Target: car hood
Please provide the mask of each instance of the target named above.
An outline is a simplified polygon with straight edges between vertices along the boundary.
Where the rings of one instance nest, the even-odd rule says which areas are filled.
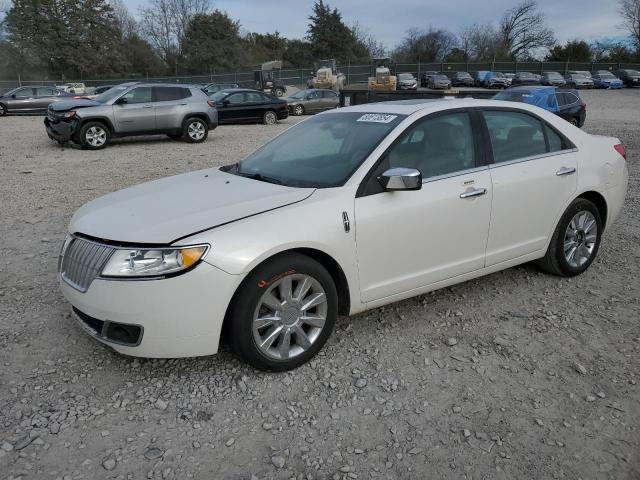
[[[67,111],[72,109],[81,108],[91,107],[96,106],[102,106],[103,104],[99,102],[92,100],[84,98],[77,99],[71,99],[58,102],[52,104],[49,108],[56,112]]]
[[[293,188],[259,181],[223,172],[215,168],[173,176],[146,183],[108,194],[84,205],[72,217],[69,227],[70,233],[79,233],[103,240],[147,244],[170,244],[183,237],[251,216],[304,200],[315,191],[311,188]]]

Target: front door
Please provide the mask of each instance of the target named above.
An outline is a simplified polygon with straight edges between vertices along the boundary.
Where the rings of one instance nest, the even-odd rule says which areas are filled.
[[[27,112],[33,109],[33,104],[35,100],[34,88],[30,87],[23,87],[23,88],[14,92],[11,99],[7,103],[10,110],[18,112]]]
[[[503,110],[484,111],[484,117],[489,134],[493,157],[493,163],[490,168],[493,191],[493,201],[486,262],[488,266],[543,250],[555,226],[556,221],[577,188],[577,154],[570,143],[545,122],[527,113]]]
[[[466,110],[426,116],[411,126],[386,154],[355,202],[356,240],[362,302],[369,302],[416,289],[482,268],[484,264],[492,198],[491,183],[488,168],[479,165],[479,145],[474,136],[470,114]],[[378,185],[377,176],[390,167],[416,168],[423,173],[422,190],[386,192]]]
[[[113,105],[117,131],[120,133],[131,133],[152,131],[156,129],[155,107],[153,103],[152,92],[152,87],[145,87],[141,86],[129,91],[125,94]]]
[[[218,107],[219,119],[225,121],[229,121],[231,122],[244,120],[247,116],[245,105],[245,92],[237,92],[229,95],[223,99],[222,104]]]

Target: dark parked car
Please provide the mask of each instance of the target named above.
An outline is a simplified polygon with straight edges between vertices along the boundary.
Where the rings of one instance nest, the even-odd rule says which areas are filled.
[[[544,72],[541,79],[541,84],[547,86],[552,86],[561,87],[566,86],[566,82],[564,78],[557,72]]]
[[[338,93],[332,90],[324,89],[306,89],[298,92],[286,99],[290,113],[297,116],[305,114],[311,114],[320,112],[326,110],[337,108],[340,102]]]
[[[456,72],[452,75],[451,80],[452,86],[456,87],[460,86],[465,87],[473,87],[474,83],[473,77],[467,72]]]
[[[447,76],[443,74],[436,74],[428,76],[428,82],[427,86],[431,89],[449,89],[451,86],[451,82]]]
[[[420,86],[424,88],[428,88],[429,78],[431,76],[440,74],[438,73],[440,72],[432,71],[426,71],[421,74],[420,79]]]
[[[218,92],[209,97],[215,101],[215,105],[218,110],[219,123],[252,123],[261,122],[265,124],[274,124],[279,120],[287,118],[289,114],[287,102],[285,100],[270,94],[250,89],[231,89]]]
[[[529,72],[517,72],[513,78],[512,83],[513,86],[524,85],[539,85],[540,83],[538,76],[533,74]]]
[[[191,143],[199,143],[205,141],[209,131],[217,127],[217,113],[213,101],[198,87],[190,85],[170,84],[147,84],[127,83],[108,90],[93,100],[77,97],[64,102],[57,102],[50,105],[44,122],[47,134],[52,139],[62,144],[71,141],[77,143],[90,150],[96,150],[104,148],[109,144],[112,137],[121,137],[154,134],[165,134],[172,138],[181,138]]]
[[[417,90],[418,87],[417,80],[411,73],[399,73],[397,76],[396,90]]]
[[[211,83],[203,86],[203,91],[209,95],[211,95],[222,90],[230,89],[239,88],[239,85],[235,83]]]
[[[578,127],[582,126],[586,118],[586,105],[581,99],[577,90],[573,89],[549,87],[547,86],[534,86],[530,87],[513,87],[499,93],[492,98],[498,100],[518,102],[531,104],[552,112],[568,121]]]
[[[640,86],[640,71],[631,69],[622,69],[617,72],[618,78],[620,78],[625,86],[629,87]]]
[[[500,72],[484,71],[477,71],[475,74],[475,85],[484,88],[506,88],[510,84],[509,80],[505,75]]]
[[[73,95],[59,90],[54,87],[48,86],[31,86],[27,87],[20,87],[0,95],[0,117],[10,113],[45,113],[48,107],[51,103],[72,98]]]
[[[588,77],[582,74],[578,73],[571,73],[565,76],[566,86],[576,89],[585,88],[594,88],[594,83],[590,75]]]

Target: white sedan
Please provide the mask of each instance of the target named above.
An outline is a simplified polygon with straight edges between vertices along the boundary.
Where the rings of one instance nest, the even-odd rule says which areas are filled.
[[[590,135],[543,109],[518,103],[463,99],[370,104],[329,111],[297,124],[237,164],[164,178],[107,195],[85,205],[73,216],[59,262],[59,282],[78,322],[94,338],[127,355],[150,357],[177,357],[216,354],[222,331],[237,354],[259,369],[284,370],[299,366],[314,356],[328,339],[338,314],[350,315],[537,259],[544,270],[564,277],[582,274],[595,259],[603,232],[611,225],[623,205],[628,179],[624,148],[618,139]]]

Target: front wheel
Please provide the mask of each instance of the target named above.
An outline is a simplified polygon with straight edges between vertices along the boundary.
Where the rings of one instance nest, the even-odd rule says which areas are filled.
[[[83,147],[90,150],[97,150],[105,148],[109,144],[111,135],[109,130],[106,125],[100,122],[88,122],[83,125],[80,131],[80,142]]]
[[[283,371],[299,367],[317,354],[331,334],[337,315],[337,291],[331,276],[321,264],[306,256],[293,253],[286,253],[267,261],[247,276],[232,300],[226,321],[228,328],[226,332],[233,350],[246,361],[257,369],[271,371]]]
[[[0,103],[0,116],[5,116],[7,113],[7,108],[4,104]]]
[[[203,142],[207,139],[208,135],[208,126],[205,121],[199,118],[193,117],[195,118],[189,118],[185,123],[183,133],[183,137],[187,142],[192,143],[199,143]]]
[[[294,108],[294,115],[299,116],[303,115],[304,113],[304,107],[301,105],[296,105]]]
[[[268,111],[263,114],[263,123],[266,125],[271,125],[277,123],[277,116],[275,112],[271,110]]]
[[[542,269],[556,275],[569,277],[579,275],[587,269],[596,257],[600,244],[603,227],[599,211],[593,203],[585,199],[579,198],[574,201],[567,209],[561,218],[555,230],[546,254],[539,262]]]

